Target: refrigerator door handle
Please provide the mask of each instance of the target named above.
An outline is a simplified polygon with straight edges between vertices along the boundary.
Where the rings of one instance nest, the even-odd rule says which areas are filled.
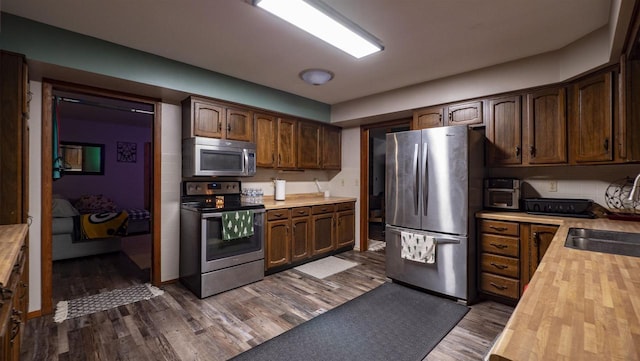
[[[460,244],[460,240],[452,239],[440,238],[436,238],[435,241],[436,244]]]
[[[427,216],[428,206],[429,190],[428,157],[428,145],[425,141],[423,144],[423,151],[424,167],[422,183],[424,185],[422,186],[424,194],[424,201],[423,216]]]
[[[419,144],[415,144],[414,147],[414,162],[415,166],[414,173],[415,171],[414,184],[415,195],[414,200],[414,214],[418,216],[419,208],[419,190],[418,186],[419,180],[419,163],[418,150]]]

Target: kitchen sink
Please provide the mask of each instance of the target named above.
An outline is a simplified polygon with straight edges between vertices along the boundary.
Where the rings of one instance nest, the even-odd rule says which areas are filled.
[[[565,247],[583,250],[622,255],[629,256],[640,257],[640,233],[633,233],[609,231],[579,228],[570,228],[565,243]]]

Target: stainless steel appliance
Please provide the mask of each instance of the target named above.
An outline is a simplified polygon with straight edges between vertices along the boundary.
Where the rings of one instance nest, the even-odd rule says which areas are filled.
[[[183,139],[182,146],[183,162],[182,160],[183,177],[204,176],[253,176],[256,172],[256,145],[253,143],[220,139],[200,137]]]
[[[453,126],[387,134],[386,142],[386,274],[389,278],[471,303],[477,294],[476,277],[476,247],[474,213],[482,208],[483,154],[483,136],[479,131],[470,130],[465,126]],[[435,263],[421,263],[401,257],[401,232],[433,237],[435,245]]]
[[[487,208],[511,210],[520,210],[520,182],[518,179],[510,178],[491,178],[484,180],[484,206]]]
[[[243,203],[241,197],[241,183],[237,181],[184,181],[183,186],[183,193],[180,218],[180,281],[200,298],[206,297],[257,281],[264,277],[264,204]],[[249,210],[253,215],[253,235],[224,241],[222,233],[222,224],[223,214],[233,212]]]

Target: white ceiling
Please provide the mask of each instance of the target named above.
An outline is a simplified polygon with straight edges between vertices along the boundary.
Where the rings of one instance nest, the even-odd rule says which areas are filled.
[[[333,8],[381,40],[385,47],[384,51],[358,60],[316,39],[243,0],[110,0],[62,0],[50,1],[28,0],[3,0],[2,11],[154,54],[323,102],[333,104],[395,89],[559,49],[606,25],[610,17],[611,0],[324,0]],[[302,69],[316,67],[325,68],[335,72],[335,79],[322,87],[304,84],[297,76]]]

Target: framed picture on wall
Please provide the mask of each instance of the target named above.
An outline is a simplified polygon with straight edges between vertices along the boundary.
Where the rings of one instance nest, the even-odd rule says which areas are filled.
[[[122,162],[135,163],[137,159],[137,143],[127,142],[117,142],[117,161]]]

